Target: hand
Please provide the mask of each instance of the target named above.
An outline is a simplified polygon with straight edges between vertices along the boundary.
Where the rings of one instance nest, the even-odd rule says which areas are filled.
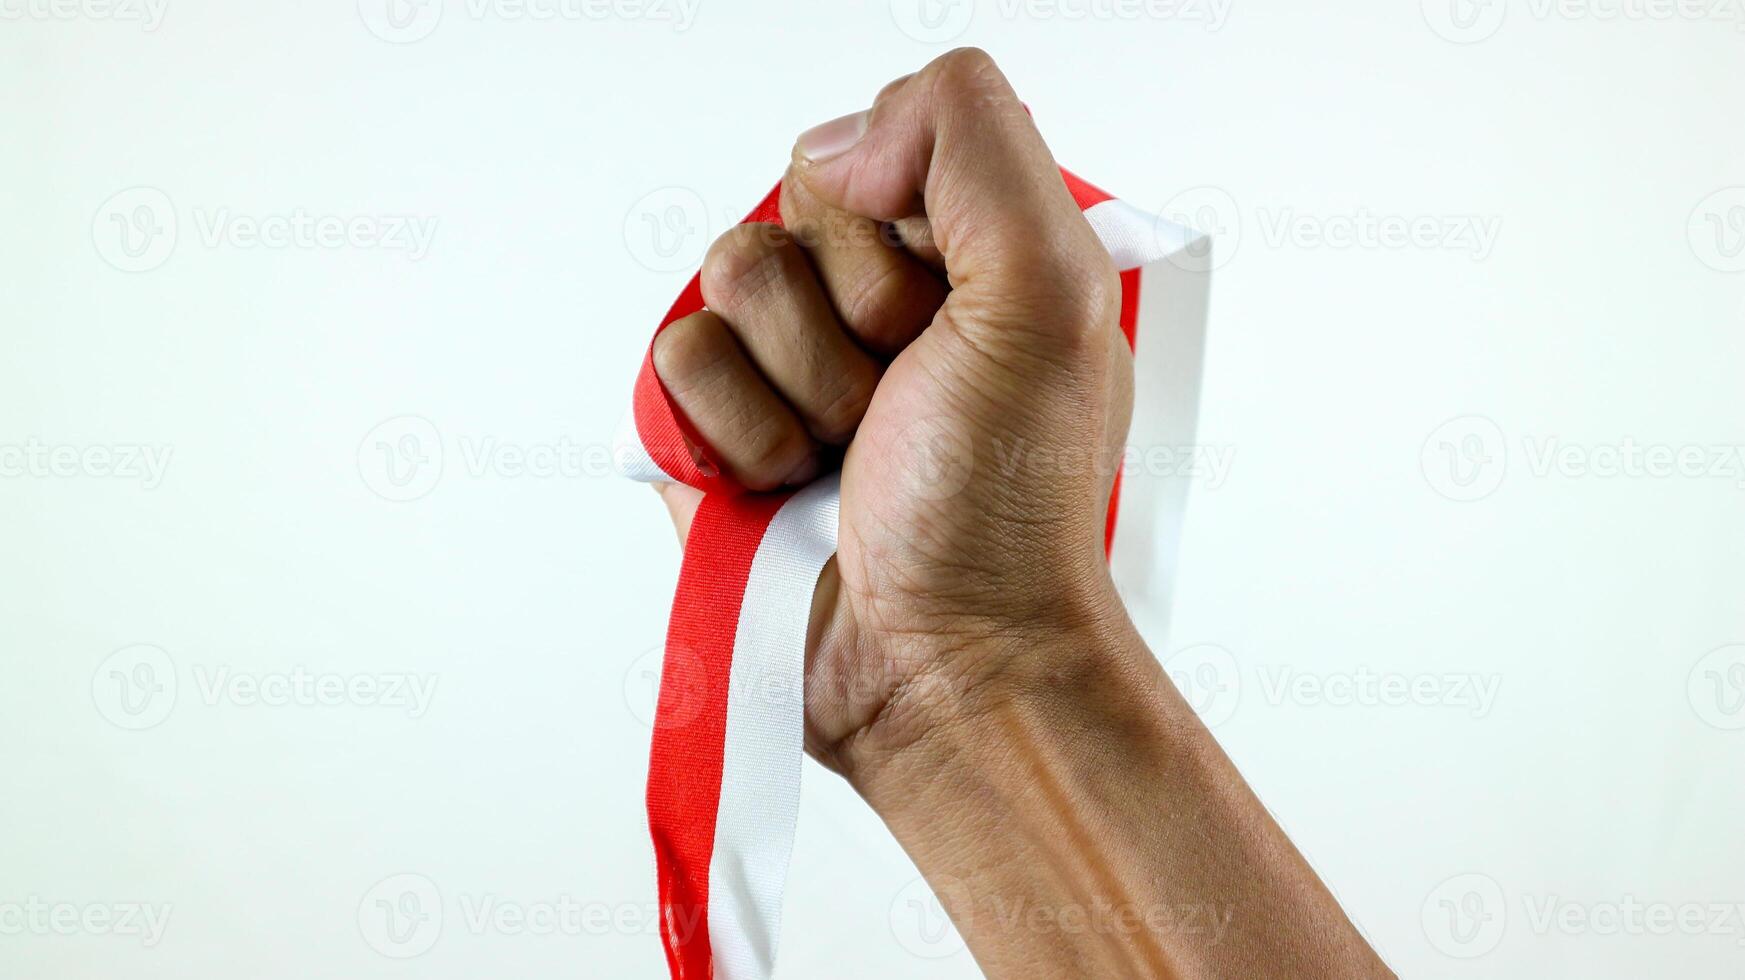
[[[744,224],[719,237],[707,255],[700,280],[708,309],[674,323],[656,337],[655,371],[716,461],[752,490],[804,483],[840,458],[843,478],[839,554],[822,575],[814,607],[806,690],[808,749],[844,772],[920,738],[943,712],[961,709],[967,687],[1044,684],[1060,665],[1010,654],[1039,640],[1128,629],[1102,554],[1107,505],[1131,406],[1132,359],[1118,328],[1119,284],[1111,261],[1071,197],[1031,119],[992,60],[980,51],[962,49],[884,88],[869,109],[802,134],[781,191],[783,224]],[[683,536],[700,495],[687,487],[661,488]],[[1021,466],[1033,458],[1083,460],[1083,466]]]
[[[1021,105],[987,54],[964,49],[884,88],[869,111],[802,134],[781,191],[784,226],[742,225],[713,244],[701,276],[708,310],[670,325],[654,343],[655,370],[718,462],[752,489],[806,482],[842,454],[841,544],[814,597],[806,679],[807,749],[848,776],[926,875],[989,978],[1390,976],[1176,691],[1125,616],[1101,554],[1107,503],[1131,408],[1131,358],[1118,329],[1119,280]],[[662,489],[682,536],[700,497],[694,489]],[[1030,908],[1086,929],[1026,928],[1009,910]],[[1186,928],[1174,914],[1199,909],[1216,928]],[[1083,460],[1083,466],[1024,466],[1028,458]]]

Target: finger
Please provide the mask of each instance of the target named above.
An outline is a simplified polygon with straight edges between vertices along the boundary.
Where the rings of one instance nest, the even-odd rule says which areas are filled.
[[[650,484],[660,496],[671,518],[681,549],[685,546],[695,514],[703,498],[703,492],[687,485],[671,483],[655,483]]]
[[[826,203],[876,220],[895,221],[926,213],[934,243],[945,259],[954,293],[971,290],[960,302],[973,304],[979,295],[1002,300],[988,303],[981,311],[1022,310],[986,338],[996,343],[1016,328],[1015,340],[1058,324],[1101,326],[1104,315],[1118,308],[1119,291],[1111,262],[1073,200],[1031,118],[987,53],[963,48],[935,60],[915,76],[884,91],[870,110],[829,122],[802,134],[794,153],[794,171]],[[1069,317],[1036,316],[1035,303],[1051,314],[1064,305],[1097,315]]]
[[[798,415],[811,435],[823,443],[842,445],[850,440],[873,395],[880,373],[879,364],[844,332],[803,250],[786,231],[771,223],[742,224],[718,237],[705,258],[701,275],[702,294],[710,309],[726,322],[754,365]]]
[[[725,471],[750,490],[770,490],[785,484],[807,483],[819,470],[816,448],[798,417],[765,381],[720,317],[709,311],[701,311],[672,323],[655,336],[652,353],[655,371],[670,397]]]
[[[936,245],[929,220],[921,215],[897,220],[891,226],[906,250],[938,274],[944,274],[946,270],[944,257]]]
[[[927,326],[945,299],[946,289],[941,279],[906,249],[890,225],[827,206],[791,173],[784,178],[780,202],[783,225],[806,250],[824,291],[846,331],[865,348],[884,357],[894,357]]]

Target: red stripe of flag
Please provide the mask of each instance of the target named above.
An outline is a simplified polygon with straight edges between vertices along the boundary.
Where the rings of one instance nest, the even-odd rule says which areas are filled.
[[[708,929],[709,872],[720,796],[730,677],[736,634],[751,564],[771,519],[790,495],[765,494],[736,496],[712,494],[705,496],[693,520],[670,619],[651,752],[647,799],[650,829],[656,851],[662,936],[673,980],[711,980],[712,958]]]

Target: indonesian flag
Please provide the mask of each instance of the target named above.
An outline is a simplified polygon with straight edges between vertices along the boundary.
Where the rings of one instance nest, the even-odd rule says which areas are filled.
[[[662,939],[673,980],[765,980],[774,970],[784,888],[798,814],[803,744],[803,667],[812,591],[837,545],[840,482],[834,474],[790,493],[747,494],[708,464],[704,446],[671,402],[654,370],[651,345],[635,384],[632,409],[614,451],[621,473],[637,481],[685,483],[706,492],[689,533],[668,629],[651,752],[647,807],[657,866]],[[1206,303],[1208,240],[1122,202],[1063,170],[1065,184],[1122,273],[1121,329],[1135,349],[1136,396],[1126,464],[1110,506],[1107,544],[1117,584],[1141,625],[1161,626],[1166,613],[1157,579],[1169,577],[1187,487],[1183,475],[1135,472],[1134,463],[1156,449],[1185,450],[1193,442]],[[693,276],[655,331],[704,308],[698,276]],[[779,224],[779,185],[744,220]],[[1116,502],[1124,513],[1116,534]]]

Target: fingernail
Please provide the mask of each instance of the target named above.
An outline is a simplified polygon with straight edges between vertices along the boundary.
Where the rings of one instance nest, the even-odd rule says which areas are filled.
[[[864,110],[831,120],[807,130],[798,137],[797,146],[800,154],[810,162],[823,162],[841,154],[855,145],[866,132],[869,112]]]
[[[809,483],[818,476],[821,466],[819,456],[815,453],[810,455],[799,465],[785,477],[782,484],[792,486],[801,486]]]

